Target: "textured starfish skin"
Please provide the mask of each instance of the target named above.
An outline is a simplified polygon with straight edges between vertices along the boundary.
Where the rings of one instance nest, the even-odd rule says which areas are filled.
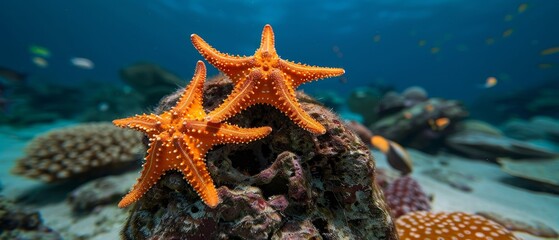
[[[208,114],[208,120],[212,122],[220,122],[255,104],[270,104],[282,112],[298,125],[308,131],[318,134],[322,134],[327,131],[322,125],[303,110],[295,96],[295,89],[303,83],[324,78],[342,75],[345,71],[340,68],[333,68],[310,66],[281,59],[276,52],[273,31],[271,25],[266,25],[263,30],[260,47],[256,51],[254,55],[246,57],[233,56],[221,53],[212,47],[196,34],[191,34],[191,40],[194,46],[206,60],[230,78],[235,85],[233,91],[223,103]]]
[[[172,109],[159,115],[151,114],[145,114],[127,118],[112,121],[116,126],[131,128],[145,133],[149,138],[150,144],[140,177],[132,189],[119,203],[118,207],[125,207],[136,201],[144,194],[169,170],[178,170],[182,172],[185,178],[207,205],[213,208],[219,203],[219,198],[212,179],[206,167],[204,160],[206,154],[213,145],[228,143],[245,143],[263,138],[273,130],[269,127],[249,128],[242,128],[230,124],[209,122],[205,120],[206,114],[202,106],[202,90],[206,75],[206,68],[202,61],[198,61],[194,76],[177,103]]]

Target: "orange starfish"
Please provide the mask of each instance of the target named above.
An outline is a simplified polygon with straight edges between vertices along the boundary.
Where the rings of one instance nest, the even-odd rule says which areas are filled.
[[[260,103],[272,105],[289,117],[297,124],[308,131],[319,134],[325,133],[326,129],[322,125],[303,110],[295,96],[295,89],[303,83],[324,78],[342,75],[345,71],[340,68],[331,68],[310,66],[281,59],[276,52],[273,31],[271,25],[266,25],[263,30],[260,46],[253,56],[245,57],[233,56],[221,53],[212,47],[196,34],[191,34],[191,40],[194,46],[206,60],[232,79],[235,85],[233,91],[221,105],[207,115],[210,122],[219,122],[224,120],[252,105]]]
[[[137,115],[133,117],[115,120],[112,122],[117,126],[131,128],[145,133],[149,138],[150,142],[148,151],[140,178],[129,193],[119,202],[118,207],[125,207],[136,201],[144,194],[169,170],[179,170],[183,173],[184,177],[208,206],[215,207],[220,200],[210,175],[206,168],[204,158],[206,154],[213,145],[228,143],[244,143],[265,137],[272,131],[271,127],[247,128],[241,128],[234,125],[223,123],[213,123],[205,120],[206,114],[202,105],[202,90],[206,75],[206,69],[203,61],[198,61],[194,76],[177,103],[172,109],[159,115],[152,114]]]

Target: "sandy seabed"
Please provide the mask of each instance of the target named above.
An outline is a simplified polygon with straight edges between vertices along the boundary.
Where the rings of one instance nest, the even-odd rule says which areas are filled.
[[[418,151],[408,149],[414,163],[414,171],[412,175],[421,185],[425,192],[433,197],[432,211],[436,212],[461,211],[471,213],[483,211],[495,212],[512,219],[526,221],[537,221],[542,222],[555,230],[559,230],[559,195],[532,191],[510,184],[511,176],[501,171],[498,165],[493,163],[465,158],[448,154],[429,155]],[[73,187],[63,186],[47,186],[39,182],[23,178],[10,174],[10,170],[14,165],[15,160],[23,155],[25,146],[33,137],[52,129],[75,124],[74,122],[57,122],[52,124],[38,125],[29,128],[17,129],[4,126],[0,126],[0,179],[3,189],[1,194],[10,199],[17,199],[18,203],[36,210],[40,212],[45,225],[61,233],[64,239],[119,239],[119,232],[127,216],[127,209],[118,209],[116,203],[96,208],[92,213],[79,215],[72,213],[66,197]],[[430,176],[433,169],[464,178],[464,184],[472,188],[472,192],[466,192],[455,188]],[[377,168],[389,168],[381,152],[372,151],[377,163]],[[522,233],[515,233],[523,239],[543,239]]]

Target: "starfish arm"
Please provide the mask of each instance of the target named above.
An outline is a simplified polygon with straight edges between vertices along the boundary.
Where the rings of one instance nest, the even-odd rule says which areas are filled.
[[[233,143],[237,144],[240,143],[246,143],[263,138],[272,132],[272,128],[267,126],[263,127],[253,128],[242,128],[238,126],[230,124],[224,123],[219,123],[217,124],[213,123],[209,123],[206,127],[207,130],[215,133],[216,139],[216,144]]]
[[[279,101],[275,103],[276,107],[285,114],[291,119],[298,125],[304,129],[313,133],[318,134],[324,134],[326,131],[325,127],[323,126],[302,109],[299,103],[296,98],[295,93],[293,89],[286,85],[285,81],[279,71],[275,71],[269,76],[275,83],[276,88]]]
[[[153,114],[146,115],[145,113],[141,115],[137,115],[133,117],[126,118],[113,120],[113,124],[119,127],[126,128],[130,128],[146,133],[149,137],[156,133],[160,125],[160,116]]]
[[[311,66],[307,65],[293,62],[285,60],[280,60],[279,68],[290,76],[292,80],[292,84],[293,88],[296,88],[303,83],[324,78],[339,76],[345,73],[345,70],[341,68],[334,68]]]
[[[126,195],[123,198],[118,204],[118,207],[123,208],[128,206],[136,201],[144,195],[159,179],[164,173],[166,169],[163,168],[162,164],[158,163],[161,154],[163,154],[161,141],[155,141],[151,146],[145,159],[146,161],[143,166],[141,174],[136,184],[132,188],[130,192]]]
[[[211,122],[216,123],[221,122],[230,117],[243,110],[251,104],[245,103],[246,101],[250,101],[250,95],[252,95],[255,82],[263,77],[259,71],[254,71],[249,74],[248,78],[241,83],[237,84],[230,95],[225,99],[223,103],[209,113],[208,114],[207,120]]]
[[[272,55],[277,55],[275,48],[275,42],[273,30],[271,26],[272,25],[266,24],[263,30],[261,39],[261,43],[259,48],[258,51],[266,52]]]
[[[188,115],[185,117],[192,118],[201,118],[205,117],[205,113],[202,105],[203,89],[204,84],[206,77],[206,67],[202,61],[198,61],[196,67],[194,75],[189,85],[185,89],[181,96],[179,101],[176,105],[172,110],[176,112],[181,115]]]
[[[191,40],[194,46],[205,59],[211,64],[217,68],[226,75],[234,81],[235,83],[248,74],[249,70],[252,66],[254,57],[246,57],[234,56],[227,54],[221,53],[206,42],[199,36],[195,34],[191,34]]]
[[[190,151],[186,142],[187,140],[180,138],[175,138],[173,141],[174,148],[178,151],[179,155],[182,160],[179,168],[188,182],[194,189],[208,207],[214,208],[219,202],[219,197],[212,179],[203,160],[202,155],[205,155],[205,152],[195,151]]]

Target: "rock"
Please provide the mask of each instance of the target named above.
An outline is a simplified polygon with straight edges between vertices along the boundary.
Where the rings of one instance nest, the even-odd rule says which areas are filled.
[[[360,123],[356,121],[346,121],[344,122],[346,127],[347,128],[352,131],[359,136],[360,139],[366,144],[370,143],[372,136],[373,138],[373,133],[367,127]]]
[[[139,173],[133,171],[127,173],[115,176],[109,176],[96,179],[86,183],[72,191],[68,196],[67,199],[72,208],[73,211],[79,213],[88,212],[97,207],[108,204],[116,203],[129,191],[129,187],[133,185],[138,174]]]
[[[364,122],[367,126],[371,124],[377,119],[377,115],[376,108],[380,102],[382,97],[382,92],[375,88],[366,87],[362,87],[354,90],[350,95],[347,100],[347,104],[350,110],[363,116]]]
[[[155,237],[169,239],[281,239],[313,237],[328,239],[397,239],[395,229],[380,188],[374,181],[375,163],[368,149],[354,133],[346,129],[342,121],[323,107],[306,100],[301,100],[302,107],[313,117],[326,127],[327,133],[317,136],[301,129],[276,109],[265,105],[259,105],[251,107],[227,121],[242,126],[271,126],[274,130],[267,138],[247,144],[217,146],[206,155],[207,165],[217,187],[221,202],[213,209],[206,207],[179,173],[168,173],[132,207],[129,218],[122,231],[123,239],[151,239]],[[231,88],[230,81],[224,78],[206,82],[204,107],[211,109],[220,103]],[[158,112],[175,103],[180,91],[162,100]],[[311,99],[298,92],[299,99]]]
[[[457,123],[455,128],[457,132],[460,131],[477,132],[491,135],[496,136],[503,136],[503,132],[496,127],[486,122],[478,120],[470,119],[466,119],[468,120],[459,121],[461,122]]]
[[[546,134],[544,129],[539,127],[540,126],[535,126],[529,122],[519,119],[513,119],[506,122],[503,126],[503,130],[506,135],[512,138],[523,140],[540,139],[544,139]]]
[[[405,146],[410,146],[419,149],[425,149],[436,144],[438,140],[444,139],[448,133],[452,130],[454,123],[459,121],[468,115],[460,102],[456,101],[433,98],[408,108],[404,108],[390,115],[386,115],[369,127],[376,135],[380,135],[386,138]],[[443,128],[437,128],[429,124],[430,122],[442,118],[446,118],[449,124]]]
[[[559,194],[559,158],[549,159],[516,159],[516,160],[504,158],[500,158],[498,161],[503,171],[513,176],[534,182],[530,185],[539,185],[534,187],[545,190],[548,189]]]
[[[4,198],[5,197],[0,197],[0,239],[18,239],[41,240],[62,240],[62,237],[56,232],[45,226],[43,223],[39,212],[24,208],[15,204],[11,201]]]
[[[428,95],[427,91],[423,88],[419,86],[413,86],[405,89],[402,93],[402,95],[405,100],[405,105],[408,106],[412,106],[418,103],[423,102],[428,100]]]
[[[472,132],[458,132],[453,134],[446,139],[446,144],[453,149],[464,155],[476,158],[491,160],[494,160],[499,157],[518,158],[548,158],[557,156],[557,153],[552,152],[534,145],[505,137],[500,137],[487,134]]]

